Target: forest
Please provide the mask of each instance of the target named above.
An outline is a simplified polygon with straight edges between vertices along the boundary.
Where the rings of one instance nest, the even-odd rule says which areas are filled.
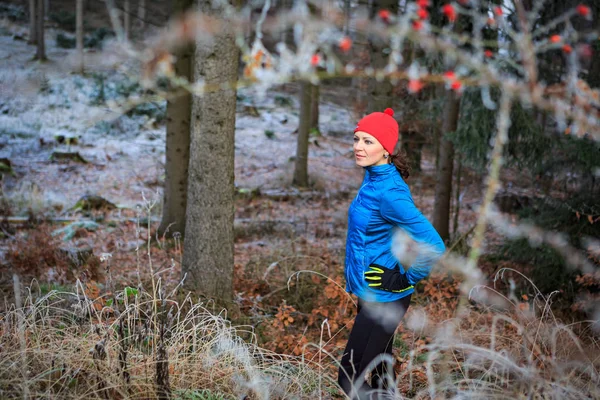
[[[0,399],[353,399],[338,384],[338,368],[357,314],[358,297],[346,291],[346,251],[350,204],[358,197],[366,171],[356,164],[353,134],[363,116],[392,107],[399,131],[395,151],[404,155],[411,172],[405,180],[415,204],[440,235],[446,249],[428,277],[416,283],[409,307],[394,335],[391,354],[381,359],[393,367],[395,381],[383,399],[594,399],[600,394],[600,0],[1,0],[0,7]],[[395,229],[390,250],[401,265],[411,265],[423,249],[400,229]]]

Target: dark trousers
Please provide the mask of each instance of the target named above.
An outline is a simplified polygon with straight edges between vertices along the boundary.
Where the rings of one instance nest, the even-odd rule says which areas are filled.
[[[393,363],[383,362],[375,366],[370,364],[381,354],[392,356],[392,352],[395,330],[409,307],[411,295],[410,295],[396,301],[383,303],[379,302],[369,302],[359,299],[358,304],[358,312],[342,358],[338,376],[338,382],[344,392],[354,399],[377,399],[376,389],[384,389],[395,382],[395,374],[393,368]],[[366,372],[371,372],[371,382],[370,386],[365,380]]]

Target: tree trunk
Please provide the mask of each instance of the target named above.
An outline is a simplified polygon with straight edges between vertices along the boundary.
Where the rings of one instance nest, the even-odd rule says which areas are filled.
[[[434,145],[435,167],[436,172],[439,168],[440,150],[441,137],[442,137],[441,127],[439,124],[435,124],[432,128],[433,139]],[[443,98],[445,90],[445,84],[437,84],[433,91],[433,98],[429,101],[436,99]],[[430,112],[434,115],[433,105]]]
[[[141,30],[145,29],[145,25],[146,5],[146,1],[144,0],[139,0],[138,9],[138,16],[140,24],[140,28]]]
[[[367,113],[378,111],[382,112],[387,108],[393,106],[393,85],[386,79],[379,81],[374,78],[370,78],[368,84],[369,88],[368,90],[369,96],[367,100]],[[370,66],[376,69],[384,68],[387,64],[388,60],[388,55],[384,53],[389,47],[389,43],[380,39],[377,34],[369,36],[369,47],[371,59]],[[371,19],[378,18],[378,12],[383,9],[387,10],[395,16],[398,12],[398,0],[381,0],[372,3],[369,14]]]
[[[351,11],[351,0],[344,0],[344,33],[345,35],[349,35],[350,31]]]
[[[443,136],[440,143],[439,156],[439,166],[437,172],[437,176],[434,205],[433,224],[443,240],[449,239],[450,205],[452,190],[453,167],[454,157],[454,147],[452,142],[450,142],[446,136],[449,132],[453,132],[457,129],[460,107],[460,99],[455,92],[448,92],[447,99],[444,107],[442,128]]]
[[[300,112],[295,166],[293,180],[293,185],[301,187],[308,187],[308,148],[309,132],[311,120],[311,109],[312,85],[308,82],[302,82],[300,90]]]
[[[161,236],[167,233],[170,237],[174,232],[185,233],[185,225],[187,202],[188,170],[190,149],[190,127],[192,96],[187,94],[167,101],[166,148],[165,182],[163,196],[162,220],[157,232]],[[194,45],[189,45],[178,50],[176,54],[177,60],[175,64],[175,73],[192,81],[192,58],[194,54]],[[193,0],[178,0],[175,5],[175,13],[181,14],[193,4]]]
[[[320,133],[319,124],[319,109],[320,93],[320,89],[318,85],[311,84],[311,106],[310,125],[309,132],[315,132]]]
[[[192,105],[192,125],[190,143],[190,157],[188,181],[188,194],[183,261],[182,272],[187,275],[186,286],[190,289],[198,291],[209,297],[218,299],[229,304],[233,298],[233,269],[234,169],[234,142],[236,99],[235,85],[237,78],[239,52],[235,44],[235,36],[231,31],[215,32],[214,40],[208,43],[199,41],[196,45],[194,65],[194,78],[202,80],[215,89],[201,97],[194,97]],[[211,5],[211,0],[201,0],[199,7],[200,12],[216,14]],[[233,85],[228,89],[222,89],[223,84]]]
[[[28,44],[36,44],[37,38],[36,25],[37,27],[36,14],[36,0],[29,0],[29,37]]]
[[[44,61],[47,59],[45,54],[44,23],[44,17],[45,13],[44,6],[44,0],[37,0],[36,17],[37,24],[36,31],[36,46],[37,44],[35,59],[37,60]]]
[[[458,170],[456,174],[455,200],[454,209],[453,235],[455,238],[458,231],[459,223],[460,210],[461,188],[461,184],[462,162],[459,156],[457,162]]]
[[[123,11],[124,9],[124,36],[125,40],[129,40],[130,26],[130,0],[124,0]]]
[[[76,0],[76,38],[77,60],[77,72],[83,75],[84,69],[84,56],[83,33],[83,0]]]

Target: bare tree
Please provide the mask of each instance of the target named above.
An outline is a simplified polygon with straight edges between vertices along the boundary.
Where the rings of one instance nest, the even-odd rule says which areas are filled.
[[[392,106],[393,92],[393,86],[389,80],[380,80],[369,78],[367,105],[367,112],[369,113],[377,111],[381,112],[386,108]],[[380,40],[377,36],[373,35],[368,38],[371,60],[370,65],[375,68],[381,68],[385,67],[388,58],[386,53],[389,45]],[[398,13],[398,0],[381,0],[372,3],[369,12],[371,20],[377,18],[379,11],[386,10],[395,15]]]
[[[190,144],[190,129],[192,97],[188,94],[167,100],[166,148],[165,183],[163,195],[163,211],[161,223],[158,230],[160,235],[177,232],[185,234],[185,225],[187,202],[188,171]],[[188,45],[177,50],[176,54],[177,60],[175,66],[176,75],[192,80],[192,58],[194,54],[194,45]],[[193,4],[193,0],[177,0],[175,4],[175,14],[181,14]]]
[[[28,43],[31,44],[36,44],[37,38],[36,28],[37,24],[36,17],[36,0],[29,0],[29,38]]]
[[[146,6],[146,1],[144,0],[139,0],[138,5],[138,17],[140,25],[140,29],[144,30],[145,26]]]
[[[36,15],[37,26],[36,29],[36,51],[35,60],[45,61],[47,59],[45,54],[44,23],[45,10],[44,8],[45,4],[45,0],[37,0]]]
[[[320,93],[320,89],[318,85],[311,85],[311,107],[310,126],[309,131],[311,132],[315,131],[320,132],[319,125],[319,111]]]
[[[311,122],[311,110],[312,84],[308,82],[301,82],[300,104],[300,110],[297,146],[295,165],[293,180],[294,185],[302,187],[308,187],[308,145]]]
[[[194,97],[192,105],[192,124],[190,142],[190,158],[188,180],[188,195],[182,272],[187,275],[186,284],[188,288],[198,291],[209,297],[218,299],[229,304],[233,297],[233,229],[234,207],[233,201],[234,191],[234,142],[236,95],[235,85],[237,78],[239,52],[236,46],[234,34],[225,26],[223,31],[217,31],[210,42],[197,42],[193,69],[195,79],[204,81],[211,89],[201,97]],[[215,14],[220,12],[211,6],[212,0],[200,0],[198,9],[205,13]]]
[[[437,173],[433,219],[433,225],[444,240],[449,239],[450,204],[452,189],[454,154],[454,144],[448,139],[447,134],[456,130],[458,123],[460,108],[460,99],[455,92],[448,92],[443,112],[442,135],[439,151],[439,163]]]
[[[130,0],[124,0],[123,10],[124,18],[124,36],[125,40],[129,40],[130,26]]]
[[[83,0],[76,0],[76,39],[77,61],[77,72],[83,74],[84,70],[84,55],[83,32]]]

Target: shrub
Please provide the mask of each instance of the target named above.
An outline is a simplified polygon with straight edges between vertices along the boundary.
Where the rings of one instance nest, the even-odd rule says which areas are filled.
[[[21,22],[27,20],[26,14],[23,6],[20,6],[12,4],[6,4],[0,3],[0,15],[6,17],[9,21],[14,22]]]
[[[61,10],[61,11],[49,13],[49,17],[51,21],[55,22],[58,26],[60,28],[67,31],[72,32],[76,31],[76,17],[74,13],[69,11]]]
[[[589,193],[564,200],[544,199],[534,199],[532,204],[519,210],[517,214],[522,221],[530,223],[547,231],[556,231],[564,233],[569,245],[582,254],[583,258],[588,258],[585,241],[589,237],[600,237],[600,224],[592,222],[600,215],[596,199],[592,197]],[[534,238],[507,241],[497,249],[492,256],[493,259],[506,259],[526,264],[531,265],[530,276],[542,293],[549,293],[560,287],[565,301],[572,301],[578,293],[579,287],[576,281],[577,271],[570,267],[562,254],[556,249],[546,244],[535,245]],[[591,262],[598,264],[593,258]]]
[[[67,49],[71,49],[76,47],[76,39],[70,36],[66,35],[61,32],[58,32],[56,36],[56,45],[61,48]]]
[[[25,238],[11,243],[10,248],[6,255],[7,262],[13,270],[26,278],[36,278],[43,281],[47,280],[54,283],[63,283],[74,282],[79,278],[83,276],[90,279],[97,279],[100,275],[98,262],[90,253],[82,259],[78,259],[65,249],[60,248],[60,241],[53,237],[47,227],[41,226],[28,232]]]
[[[163,122],[166,118],[166,102],[162,102],[158,104],[154,102],[146,102],[135,107],[126,114],[130,116],[135,115],[145,115],[153,119],[158,123]]]
[[[97,48],[101,50],[104,39],[110,37],[115,36],[113,31],[105,27],[101,27],[96,29],[89,34],[85,36],[84,41],[84,47],[89,48]]]

